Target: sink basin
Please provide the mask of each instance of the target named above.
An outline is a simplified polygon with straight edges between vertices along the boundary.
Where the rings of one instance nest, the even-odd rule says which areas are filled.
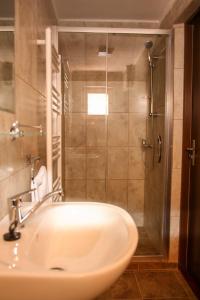
[[[94,299],[110,287],[123,272],[126,268],[136,248],[138,240],[138,235],[136,226],[130,215],[124,210],[116,206],[101,203],[79,202],[66,202],[64,203],[49,204],[39,209],[32,218],[27,221],[24,228],[19,229],[22,234],[21,240],[11,242],[6,242],[1,238],[0,243],[0,292],[2,300],[86,300]],[[8,220],[6,216],[0,223],[0,232],[1,236],[8,230]]]

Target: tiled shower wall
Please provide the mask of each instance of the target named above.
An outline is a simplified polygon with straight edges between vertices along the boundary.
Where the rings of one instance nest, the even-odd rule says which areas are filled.
[[[71,201],[83,200],[107,202],[118,205],[128,210],[135,218],[137,225],[143,226],[144,200],[144,153],[141,147],[141,139],[146,137],[146,120],[148,100],[147,93],[146,73],[132,72],[128,67],[126,73],[118,72],[108,72],[108,85],[109,111],[108,115],[101,116],[95,115],[88,115],[87,110],[87,93],[96,91],[105,92],[105,72],[73,72],[71,75],[72,79],[71,84],[71,91],[69,99],[69,109],[66,119],[65,158],[65,190],[66,200]],[[147,68],[147,62],[145,58],[141,56],[140,67]]]
[[[12,142],[8,134],[11,124],[16,120],[24,124],[31,125],[37,125],[42,124],[45,130],[45,102],[46,98],[45,93],[45,63],[44,48],[37,45],[37,39],[45,39],[45,27],[51,24],[55,24],[55,20],[53,11],[49,0],[39,0],[15,0],[15,92],[15,113],[8,113],[0,110],[0,129],[1,133],[0,138],[0,219],[7,213],[7,198],[17,193],[21,192],[30,188],[30,167],[26,165],[26,154],[36,155],[40,155],[45,162],[45,136],[41,137],[33,136],[26,136]]]

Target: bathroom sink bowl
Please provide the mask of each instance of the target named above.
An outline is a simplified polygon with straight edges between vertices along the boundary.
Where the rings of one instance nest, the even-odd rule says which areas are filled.
[[[124,210],[118,207],[112,205],[100,203],[80,202],[68,202],[64,203],[49,204],[39,209],[32,218],[27,221],[24,228],[20,229],[22,236],[20,240],[12,242],[6,242],[1,238],[0,243],[0,292],[2,300],[87,300],[94,299],[110,287],[123,272],[126,268],[136,248],[138,240],[138,235],[136,226],[130,215]],[[0,231],[1,237],[8,230],[8,219],[6,218],[0,222]]]

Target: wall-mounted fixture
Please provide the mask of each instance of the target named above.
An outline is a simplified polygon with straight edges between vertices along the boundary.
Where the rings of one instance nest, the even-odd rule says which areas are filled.
[[[108,48],[105,46],[100,46],[98,50],[98,56],[102,57],[111,56],[114,50],[114,48]]]
[[[17,139],[17,138],[25,136],[25,132],[20,128],[29,128],[39,130],[39,133],[42,137],[43,133],[43,130],[42,125],[35,126],[27,125],[22,124],[17,121],[15,121],[11,126],[10,131],[10,135],[12,139],[13,140]]]
[[[152,149],[153,147],[153,145],[149,143],[148,143],[146,139],[142,139],[142,147],[145,149],[150,149],[148,148]]]
[[[158,135],[157,139],[158,151],[158,163],[161,163],[162,157],[162,139],[161,135]]]

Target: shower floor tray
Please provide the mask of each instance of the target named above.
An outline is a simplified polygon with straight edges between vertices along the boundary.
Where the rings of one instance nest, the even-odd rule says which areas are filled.
[[[147,256],[158,255],[160,254],[158,250],[155,247],[149,237],[144,227],[138,227],[139,239],[137,248],[135,254],[135,256]]]

